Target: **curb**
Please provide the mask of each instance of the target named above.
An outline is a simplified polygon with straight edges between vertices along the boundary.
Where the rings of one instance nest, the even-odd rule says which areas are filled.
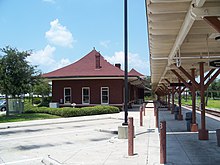
[[[47,123],[33,123],[21,125],[18,124],[20,123],[15,123],[19,125],[12,125],[0,126],[0,130],[3,129],[16,128],[25,127],[34,126],[49,125],[54,124],[58,124],[63,123],[61,124],[76,122],[80,122],[91,121],[100,120],[109,119],[113,119],[110,117],[102,117],[104,118],[92,119],[84,119],[80,120],[64,121],[49,122]],[[40,121],[44,121],[42,120],[37,120]]]

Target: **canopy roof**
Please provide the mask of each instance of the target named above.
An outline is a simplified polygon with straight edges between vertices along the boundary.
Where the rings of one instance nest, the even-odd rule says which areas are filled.
[[[171,69],[177,69],[176,65],[183,67],[189,74],[191,73],[190,69],[196,68],[196,76],[199,76],[199,62],[205,62],[205,71],[210,70],[209,62],[216,59],[220,60],[220,41],[216,37],[220,36],[220,0],[146,0],[146,4],[148,23],[149,44],[150,50],[151,78],[153,91],[157,90],[159,86],[167,85],[167,80],[171,82],[177,82],[178,80],[175,75],[171,71]],[[176,70],[186,80],[188,78]]]

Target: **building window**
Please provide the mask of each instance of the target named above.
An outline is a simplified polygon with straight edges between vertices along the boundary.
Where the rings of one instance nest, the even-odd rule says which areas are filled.
[[[90,104],[90,88],[88,87],[83,87],[82,90],[82,104]]]
[[[109,88],[107,87],[101,87],[101,104],[109,104]]]
[[[71,88],[70,87],[66,87],[65,89],[64,87],[64,104],[69,103],[71,103]]]

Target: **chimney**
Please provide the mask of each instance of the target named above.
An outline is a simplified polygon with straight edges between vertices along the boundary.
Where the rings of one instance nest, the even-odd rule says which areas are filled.
[[[116,67],[120,69],[121,69],[121,64],[120,63],[116,63],[115,66]]]
[[[100,69],[101,68],[100,63],[100,53],[96,53],[95,57],[96,69]]]

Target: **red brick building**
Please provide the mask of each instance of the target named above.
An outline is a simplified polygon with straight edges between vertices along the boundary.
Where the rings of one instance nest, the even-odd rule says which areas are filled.
[[[124,100],[123,101],[124,89],[124,71],[120,69],[120,64],[115,64],[115,66],[106,61],[102,55],[94,49],[89,53],[85,56],[76,62],[67,66],[45,74],[42,76],[52,81],[52,102],[58,102],[62,106],[67,106],[71,104],[71,103],[75,103],[77,107],[84,106],[90,106],[102,104],[119,106],[123,106]],[[143,75],[133,69],[128,73],[129,87],[129,101],[139,101],[144,99],[144,86],[142,80]]]

